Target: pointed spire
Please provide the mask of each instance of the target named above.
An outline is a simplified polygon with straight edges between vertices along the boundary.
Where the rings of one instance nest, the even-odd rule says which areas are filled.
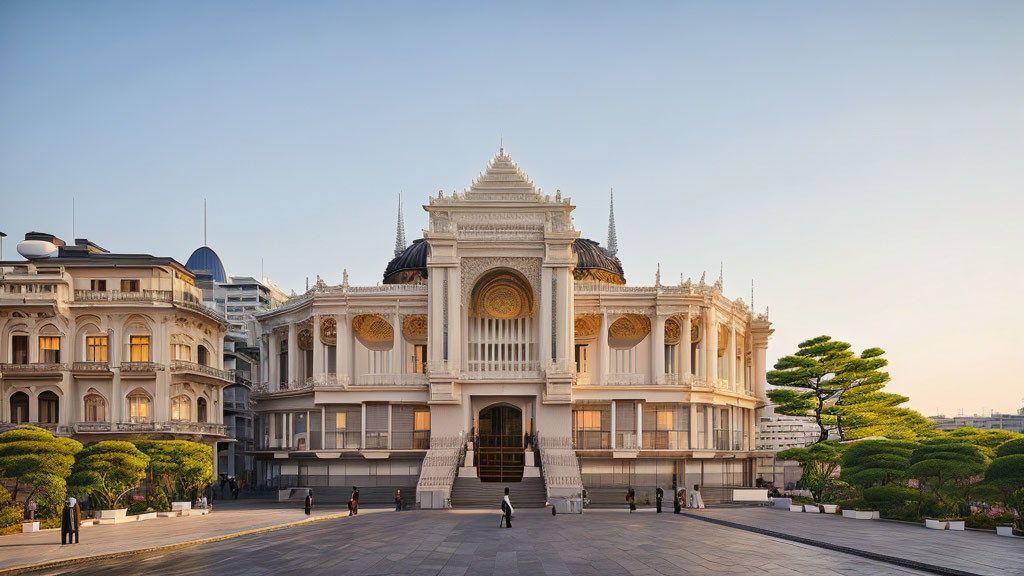
[[[207,246],[207,201],[204,197],[204,246]]]
[[[614,192],[611,188],[610,197],[609,222],[608,229],[608,234],[606,248],[612,257],[617,257],[618,248],[614,213]]]
[[[655,285],[659,287],[661,286],[661,278],[660,261],[657,265],[656,276],[656,280]]]
[[[399,197],[396,235],[395,248],[394,252],[395,258],[399,256],[406,250],[406,240],[404,226],[404,222],[402,206],[401,191]]]

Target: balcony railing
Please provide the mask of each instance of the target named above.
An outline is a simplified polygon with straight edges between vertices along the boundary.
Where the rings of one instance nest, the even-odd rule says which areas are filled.
[[[168,303],[172,301],[173,295],[172,291],[166,290],[149,290],[131,291],[109,290],[105,291],[83,290],[78,289],[74,291],[74,298],[76,302],[140,302],[144,303],[163,302]]]
[[[15,364],[5,363],[0,365],[0,371],[6,375],[36,375],[59,372],[68,370],[68,364],[60,363],[21,363]]]
[[[365,449],[388,449],[388,432],[384,431],[367,431],[365,434]]]
[[[461,376],[466,379],[509,379],[538,378],[543,377],[541,370],[541,363],[537,361],[506,361],[502,362],[488,361],[467,361],[468,370]]]
[[[606,375],[603,385],[616,386],[641,386],[649,383],[649,379],[645,374],[629,373],[611,373]]]
[[[150,374],[164,369],[163,365],[153,362],[122,362],[119,367],[120,374]]]
[[[171,365],[171,373],[192,373],[205,375],[217,379],[228,382],[234,382],[234,377],[231,371],[219,369],[214,367],[208,366],[193,362],[181,360],[172,360]]]
[[[107,373],[111,371],[111,368],[108,362],[74,362],[71,368],[73,372],[102,373]]]
[[[364,374],[356,377],[354,385],[357,386],[426,386],[428,383],[428,378],[426,374]]]

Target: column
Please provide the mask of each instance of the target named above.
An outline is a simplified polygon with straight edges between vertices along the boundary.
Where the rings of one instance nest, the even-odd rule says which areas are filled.
[[[706,358],[706,372],[708,383],[713,386],[718,378],[718,335],[717,316],[713,308],[709,308],[706,315],[707,321],[705,322]]]
[[[735,324],[730,322],[729,326],[728,341],[726,354],[727,374],[730,389],[735,389],[737,380],[735,370],[736,360],[735,362],[736,351]]]
[[[339,384],[347,384],[351,382],[352,355],[353,346],[352,341],[350,315],[346,313],[337,316],[336,369],[337,380]]]
[[[112,386],[112,391],[110,401],[111,412],[109,420],[114,423],[128,421],[125,417],[126,400],[123,392],[120,374],[120,370],[113,371]],[[108,365],[112,367],[121,365],[121,351],[119,346],[111,345],[116,342],[113,329],[107,329],[108,345]]]
[[[573,338],[573,319],[572,302],[570,296],[573,281],[568,268],[555,268],[554,273],[557,280],[557,292],[555,296],[557,301],[556,319],[557,329],[557,357],[566,363],[572,359],[572,351],[569,346]]]
[[[552,268],[544,267],[541,272],[540,309],[540,314],[538,318],[540,335],[540,351],[538,355],[542,367],[546,367],[552,359],[551,355],[552,345]]]
[[[267,360],[268,364],[267,373],[267,390],[275,390],[279,389],[280,376],[279,375],[279,348],[280,346],[277,334],[272,329],[268,337],[267,354]]]
[[[652,343],[651,382],[657,384],[664,381],[665,368],[664,343],[665,321],[665,316],[656,312],[652,317]]]
[[[361,415],[360,438],[360,449],[366,450],[366,429],[367,425],[366,418],[366,406],[365,402],[361,404]]]
[[[637,449],[639,450],[643,449],[642,440],[642,402],[637,400],[636,405],[637,412],[636,423],[636,427]]]
[[[611,415],[610,440],[610,446],[612,450],[616,449],[616,401],[612,399],[610,411]]]
[[[691,402],[689,406],[689,437],[690,435],[689,446],[690,449],[696,449],[701,448],[697,445],[699,434],[698,436],[699,430],[697,419],[697,405]]]
[[[599,365],[597,384],[604,385],[607,381],[607,375],[609,371],[610,349],[608,342],[608,320],[606,312],[602,312],[601,316],[600,331],[598,335]]]
[[[387,407],[387,448],[390,450],[392,447],[392,404],[389,403]]]
[[[683,382],[690,381],[692,368],[691,364],[692,360],[691,355],[691,334],[692,326],[691,311],[688,309],[685,315],[681,326],[680,335],[680,350],[682,354],[682,361],[680,364],[680,373],[682,374]]]
[[[312,372],[314,379],[319,379],[327,372],[326,367],[324,351],[325,346],[322,343],[320,335],[320,327],[321,315],[313,315],[312,319],[313,353],[313,368]]]
[[[298,348],[297,325],[294,323],[289,323],[288,328],[288,340],[287,344],[288,348],[288,384],[302,382],[298,375],[298,358],[299,352]]]
[[[755,394],[759,399],[764,400],[767,398],[766,393],[766,352],[767,336],[763,346],[760,341],[755,341],[753,356],[753,365],[752,369],[754,381]]]
[[[393,338],[394,336],[391,361],[392,361],[391,372],[394,375],[396,383],[398,380],[403,371],[404,350],[402,334],[401,317],[397,309],[392,318]],[[389,411],[389,419],[390,417],[390,409]]]
[[[714,449],[715,444],[713,420],[714,422],[714,412],[717,408],[713,405],[705,405],[705,420],[704,424],[705,428],[705,449]]]
[[[453,267],[448,270],[448,346],[449,358],[453,366],[462,367],[462,351],[468,344],[461,336],[461,329],[464,316],[462,312],[460,271],[458,267]]]

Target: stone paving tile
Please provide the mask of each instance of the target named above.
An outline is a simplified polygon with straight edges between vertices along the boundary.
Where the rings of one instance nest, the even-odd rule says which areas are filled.
[[[322,575],[405,574],[480,576],[519,574],[526,576],[664,576],[718,574],[850,574],[919,574],[894,566],[669,514],[629,514],[622,511],[589,511],[584,515],[551,516],[543,510],[522,510],[513,529],[497,529],[493,513],[457,511],[419,511],[362,515],[157,553],[103,561],[85,562],[45,574],[208,574],[215,571],[218,576],[280,574]]]
[[[688,512],[786,534],[941,566],[978,574],[1003,575],[1024,574],[1024,539],[999,537],[993,533],[967,530],[963,532],[928,530],[921,526],[902,522],[850,520],[836,515],[794,513],[787,510],[753,507],[708,509]]]

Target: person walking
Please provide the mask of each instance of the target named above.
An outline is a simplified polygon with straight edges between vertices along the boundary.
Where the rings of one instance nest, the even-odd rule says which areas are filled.
[[[395,499],[394,497],[395,505],[395,511],[401,511],[403,502],[402,501],[402,497],[401,490],[397,489],[395,493]]]
[[[664,490],[660,487],[656,487],[656,513],[662,513],[662,506],[664,495]]]
[[[357,487],[353,486],[350,498],[349,505],[349,516],[358,515],[359,491]]]
[[[305,498],[304,505],[304,509],[305,515],[310,516],[313,504],[313,498],[312,491],[313,490],[309,489]]]
[[[504,487],[504,496],[501,505],[503,513],[502,519],[499,523],[499,527],[502,527],[503,522],[506,528],[511,528],[511,521],[514,511],[514,509],[510,500],[509,491],[509,487]]]
[[[635,492],[631,485],[627,491],[626,496],[626,500],[628,504],[630,514],[636,510],[635,496]]]
[[[67,500],[66,506],[62,509],[61,526],[61,535],[62,545],[69,543],[79,543],[80,513],[80,509],[75,498],[72,497]]]
[[[675,495],[673,500],[674,514],[681,514],[683,496],[682,495],[683,489],[675,489]]]

